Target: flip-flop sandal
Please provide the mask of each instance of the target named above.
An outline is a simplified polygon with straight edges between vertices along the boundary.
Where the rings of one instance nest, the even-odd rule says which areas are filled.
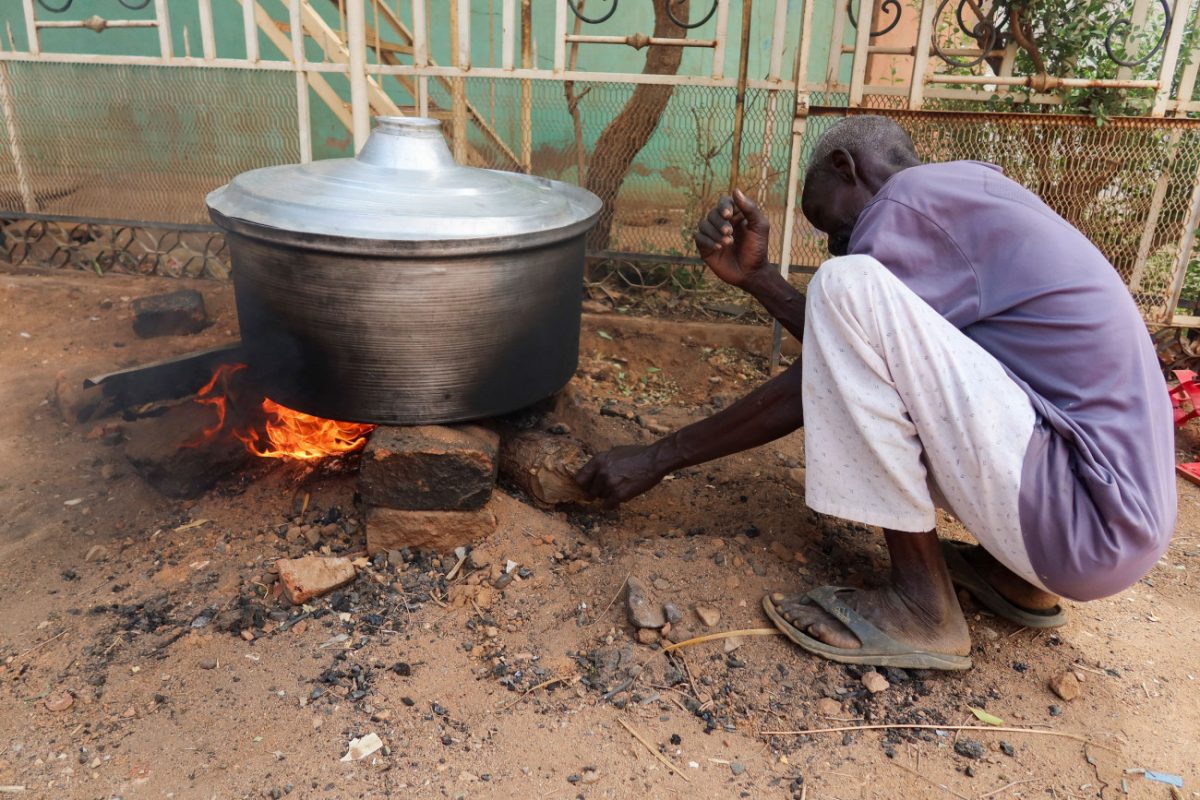
[[[802,649],[835,662],[843,663],[915,669],[964,670],[973,666],[970,657],[917,649],[886,634],[840,599],[837,594],[854,592],[854,589],[832,586],[825,586],[811,590],[806,597],[840,622],[858,638],[862,647],[850,649],[834,647],[809,636],[786,620],[775,606],[769,594],[762,599],[765,612],[779,630]]]
[[[1060,627],[1066,624],[1066,614],[1060,605],[1044,611],[1022,608],[1002,596],[970,563],[963,555],[964,550],[974,546],[961,542],[942,540],[941,548],[953,583],[973,595],[977,601],[990,611],[1003,618],[1022,626],[1032,628],[1049,628]]]

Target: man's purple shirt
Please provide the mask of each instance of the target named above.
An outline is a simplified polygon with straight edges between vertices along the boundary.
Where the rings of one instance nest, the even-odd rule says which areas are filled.
[[[852,233],[848,252],[873,256],[950,322],[997,359],[1029,397],[1038,417],[1023,465],[1019,503],[1022,534],[1033,567],[1047,589],[1073,599],[1087,600],[1114,594],[1144,577],[1168,546],[1177,514],[1172,417],[1168,395],[1145,324],[1121,278],[1097,247],[1032,193],[1003,175],[998,166],[962,161],[916,166],[893,175],[863,211]]]

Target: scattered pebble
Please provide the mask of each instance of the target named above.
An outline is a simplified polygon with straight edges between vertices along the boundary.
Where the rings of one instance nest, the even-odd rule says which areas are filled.
[[[731,771],[734,776],[739,776],[743,774],[746,769],[744,765],[739,762],[732,762],[730,766]]]
[[[954,751],[961,756],[972,759],[981,759],[984,755],[984,749],[982,744],[978,741],[966,738],[960,738],[954,745]]]
[[[694,609],[699,619],[707,628],[711,628],[715,626],[720,622],[721,616],[720,611],[714,607],[702,605],[697,605]]]
[[[206,658],[201,660],[198,664],[199,668],[206,670],[211,670],[217,668],[217,660],[209,658]]]
[[[1069,702],[1074,700],[1080,696],[1082,690],[1079,681],[1071,671],[1063,671],[1051,678],[1049,682],[1049,688],[1061,699]]]
[[[817,704],[817,711],[819,715],[826,717],[840,717],[842,712],[841,705],[838,701],[831,698],[826,697],[820,699]]]
[[[627,582],[627,591],[626,602],[629,621],[637,628],[661,629],[667,622],[662,607],[653,601],[647,588],[640,579],[630,576]]]
[[[346,762],[360,760],[380,750],[383,746],[383,742],[377,734],[373,733],[369,733],[362,737],[353,739],[349,743],[347,753],[339,760]]]
[[[873,694],[877,694],[887,690],[890,686],[889,682],[880,673],[873,671],[864,673],[861,680],[864,686]]]
[[[44,704],[47,709],[52,712],[63,712],[68,710],[74,705],[75,699],[71,693],[63,690],[53,692],[45,698]]]
[[[680,623],[683,618],[682,612],[680,610],[674,603],[668,602],[663,605],[664,613],[668,623],[674,625]]]
[[[652,628],[639,628],[636,632],[635,637],[638,642],[645,645],[652,645],[660,640],[660,636],[659,631]]]

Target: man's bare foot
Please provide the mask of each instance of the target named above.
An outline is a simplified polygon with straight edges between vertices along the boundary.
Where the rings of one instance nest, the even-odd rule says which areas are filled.
[[[918,649],[947,654],[968,655],[970,648],[969,631],[943,558],[936,532],[908,533],[885,530],[884,534],[892,564],[890,584],[880,589],[852,591],[841,596],[845,603],[890,637]],[[862,644],[846,627],[818,606],[804,601],[804,595],[785,596],[778,594],[770,598],[785,620],[806,634],[834,647],[856,649]]]
[[[963,557],[980,575],[993,588],[1005,599],[1023,609],[1035,611],[1050,611],[1059,604],[1061,598],[1026,581],[1011,571],[982,547],[977,545],[972,547],[965,547],[960,550]]]
[[[915,649],[957,655],[968,655],[971,643],[966,621],[953,593],[934,602],[916,600],[906,597],[891,585],[880,589],[860,590],[839,595],[844,602],[893,639],[910,645]],[[818,606],[806,601],[804,594],[786,595],[775,593],[771,600],[784,618],[799,630],[824,643],[839,648],[856,649],[861,646],[858,638],[839,622]]]

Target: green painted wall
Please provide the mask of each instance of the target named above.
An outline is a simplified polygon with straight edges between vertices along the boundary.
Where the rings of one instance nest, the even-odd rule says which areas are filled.
[[[683,173],[709,170],[702,183],[720,185],[728,165],[728,140],[733,122],[733,90],[677,90],[667,115],[639,159],[640,167],[630,175],[630,185],[654,193],[656,188],[679,191]],[[574,135],[560,84],[536,83],[533,135],[538,172],[573,181]],[[157,55],[160,49],[155,29],[62,30],[43,29],[41,37],[43,51],[83,53]],[[789,0],[786,30],[773,31],[774,3],[768,0],[754,2],[748,71],[751,78],[766,78],[772,38],[784,36],[783,79],[790,80],[800,36],[802,0]],[[517,82],[468,81],[468,95],[515,151],[520,143]],[[616,1],[619,7],[611,19],[599,25],[583,24],[581,33],[608,35],[653,32],[653,9],[645,0],[588,0],[586,14],[601,15]],[[472,61],[475,66],[501,66],[501,0],[472,0]],[[353,142],[345,127],[315,94],[310,93],[315,158],[350,156]],[[588,151],[608,121],[620,111],[631,85],[598,85],[580,107],[584,116],[584,143]],[[212,0],[217,56],[235,58],[245,57],[241,4],[234,0]],[[600,72],[639,72],[644,62],[644,52],[616,45],[584,45],[579,50],[579,69]],[[201,39],[195,0],[168,0],[175,55],[201,54]],[[39,7],[40,19],[85,19],[94,15],[110,18],[153,19],[153,6],[132,12],[113,0],[75,0],[68,11],[55,15]],[[534,47],[537,67],[548,68],[553,65],[554,11],[551,0],[534,0]],[[828,35],[835,4],[818,3],[815,8],[809,76],[823,76],[828,56]],[[440,64],[450,62],[449,1],[429,0],[432,55]],[[759,151],[765,131],[765,95],[750,97],[745,154]],[[0,18],[10,31],[3,44],[26,50],[24,17],[18,2],[0,2]],[[729,12],[729,43],[725,56],[725,76],[736,77],[742,10],[740,0],[731,0]],[[791,109],[786,100],[776,111],[772,171],[785,159]],[[680,74],[709,75],[712,50],[692,48],[685,51]],[[324,0],[312,1],[334,29],[339,27],[335,3]],[[288,16],[284,0],[261,0],[266,11],[284,23]],[[413,102],[396,80],[384,79],[385,90],[402,105]],[[80,96],[78,104],[64,103],[64,114],[79,118],[88,115],[89,98]],[[265,35],[258,36],[263,59],[283,58]],[[339,75],[325,76],[343,97],[349,96],[347,81]],[[712,37],[716,19],[689,34],[693,38]],[[411,23],[411,4],[387,0],[394,9],[397,4],[406,23]],[[708,13],[707,0],[692,0],[692,16]],[[702,164],[705,141],[720,151]],[[446,106],[449,98],[435,85],[434,99]],[[320,60],[320,49],[308,42],[309,59]],[[254,114],[252,97],[248,99],[245,113]],[[703,191],[694,184],[688,191]]]

